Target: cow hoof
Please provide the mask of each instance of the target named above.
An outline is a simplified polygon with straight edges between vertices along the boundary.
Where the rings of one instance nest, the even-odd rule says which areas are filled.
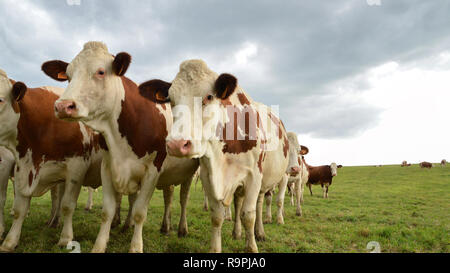
[[[302,216],[302,212],[296,212],[296,216],[300,216],[298,217]]]
[[[272,223],[272,219],[266,219],[266,221],[265,219],[263,223],[266,224],[271,224]]]
[[[91,251],[91,253],[105,253],[105,247],[101,247],[97,246],[94,245],[94,246]]]
[[[255,235],[255,239],[258,241],[265,241],[266,240],[265,235],[266,234],[261,234],[263,235]]]
[[[133,246],[131,247],[130,248],[129,253],[143,253],[143,251],[142,247],[137,246]]]
[[[208,207],[203,207],[204,212],[205,211],[208,211]]]
[[[277,219],[277,224],[282,225],[284,225],[284,219]]]
[[[258,249],[255,245],[255,247],[246,247],[245,252],[250,253],[258,253]]]
[[[168,226],[163,225],[160,229],[160,233],[165,235],[169,235],[170,231],[170,227]]]
[[[92,208],[90,207],[85,207],[85,211],[89,211],[88,212],[92,210]]]
[[[2,245],[1,247],[0,245],[0,253],[10,253],[14,251],[14,248],[7,247]]]
[[[178,231],[178,237],[186,237],[188,234],[188,230],[186,229],[181,229],[179,230]]]
[[[70,238],[60,238],[59,242],[56,244],[60,247],[67,247],[67,245],[73,240]]]
[[[240,240],[242,236],[241,232],[236,232],[234,230],[232,234],[233,238],[233,239],[238,240]]]

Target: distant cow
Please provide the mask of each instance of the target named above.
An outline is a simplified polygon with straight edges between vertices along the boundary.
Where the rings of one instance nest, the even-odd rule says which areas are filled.
[[[447,163],[448,162],[444,159],[443,159],[440,164],[442,165],[440,166],[445,166]]]
[[[422,168],[432,168],[432,163],[428,162],[422,162],[418,165]]]
[[[401,165],[401,167],[405,167],[410,166],[412,165],[406,162],[408,161],[404,160]]]
[[[309,165],[305,163],[308,169],[309,175],[309,176],[307,184],[309,188],[311,196],[312,194],[312,185],[321,185],[323,189],[323,196],[324,198],[328,198],[328,187],[331,185],[333,177],[337,175],[337,166],[334,162],[329,165],[326,165],[314,167]]]

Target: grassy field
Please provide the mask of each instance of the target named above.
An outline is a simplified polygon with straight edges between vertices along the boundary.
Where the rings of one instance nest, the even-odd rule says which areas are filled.
[[[300,218],[295,216],[295,208],[290,205],[288,195],[285,200],[285,225],[265,224],[266,241],[258,242],[259,252],[368,252],[365,247],[370,240],[379,242],[382,252],[449,252],[450,204],[450,166],[421,169],[416,165],[404,168],[397,165],[379,167],[345,167],[340,169],[331,186],[328,199],[323,199],[320,186],[313,187],[314,196],[310,196],[306,188],[303,211],[304,215]],[[179,217],[179,187],[175,191],[175,198],[172,211],[172,232],[168,235],[161,235],[159,231],[163,210],[162,191],[156,191],[150,204],[147,222],[144,229],[144,252],[207,252],[209,248],[210,234],[210,220],[209,213],[202,210],[203,195],[200,183],[196,187],[192,186],[188,210],[189,236],[179,239],[176,233]],[[45,223],[49,216],[51,205],[49,193],[42,197],[33,199],[30,214],[24,223],[20,243],[15,252],[70,252],[65,249],[56,247],[62,226],[55,229],[46,227]],[[74,217],[74,239],[80,243],[82,252],[89,252],[95,240],[101,221],[101,191],[95,194],[95,205],[92,212],[83,211],[87,196],[87,191],[82,191]],[[132,230],[123,233],[117,228],[112,231],[107,252],[127,252],[132,236]],[[245,240],[233,240],[231,235],[232,231],[232,222],[225,221],[223,228],[223,252],[243,252]],[[6,209],[8,214],[12,204],[12,188],[10,185]],[[127,213],[128,203],[124,198],[121,214],[123,222]],[[7,215],[7,231],[11,225],[12,217]],[[276,205],[273,201],[272,215],[276,216]]]

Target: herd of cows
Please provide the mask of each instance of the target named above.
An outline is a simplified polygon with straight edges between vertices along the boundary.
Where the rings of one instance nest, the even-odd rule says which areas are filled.
[[[123,228],[134,228],[129,252],[143,252],[143,229],[149,203],[155,188],[162,190],[165,204],[161,232],[166,233],[170,230],[170,207],[175,186],[180,185],[181,212],[177,236],[184,237],[188,232],[186,210],[192,181],[196,174],[200,177],[205,194],[205,208],[211,212],[211,252],[221,252],[222,225],[225,218],[231,218],[231,202],[235,210],[233,237],[238,240],[245,231],[246,252],[258,252],[256,241],[265,239],[263,223],[272,222],[270,206],[274,192],[278,186],[277,223],[283,224],[283,206],[286,188],[291,196],[291,203],[296,205],[296,215],[302,216],[303,191],[306,184],[312,196],[311,185],[322,185],[324,198],[328,198],[328,188],[341,165],[332,164],[316,167],[307,164],[304,157],[308,152],[308,148],[299,144],[296,133],[287,132],[281,120],[269,107],[255,101],[239,86],[234,75],[224,73],[220,75],[213,71],[201,60],[189,60],[182,62],[178,73],[172,81],[151,80],[139,85],[124,76],[131,62],[131,56],[124,52],[112,56],[103,42],[88,42],[70,63],[58,60],[48,61],[42,64],[43,72],[56,81],[67,82],[67,88],[47,87],[29,88],[22,82],[9,79],[6,73],[0,70],[0,119],[3,125],[0,129],[0,239],[5,231],[4,210],[8,181],[14,179],[13,223],[0,248],[2,252],[13,252],[19,242],[23,222],[28,212],[31,198],[51,191],[52,208],[49,226],[56,226],[61,216],[63,225],[58,245],[65,246],[73,240],[72,218],[82,186],[90,187],[90,197],[86,209],[92,208],[92,189],[102,186],[103,198],[101,226],[91,252],[105,252],[111,229],[120,224],[120,206],[123,194],[128,196],[129,210]],[[266,212],[263,220],[263,204],[266,200]]]

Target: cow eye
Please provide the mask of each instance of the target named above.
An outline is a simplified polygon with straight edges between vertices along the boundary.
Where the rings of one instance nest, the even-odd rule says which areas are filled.
[[[102,68],[101,68],[97,70],[96,75],[98,78],[102,78],[104,77],[106,73],[104,69]]]
[[[4,98],[0,98],[0,103],[3,103],[4,102]]]
[[[212,95],[208,95],[207,98],[207,99],[211,101],[213,98],[213,96]]]

